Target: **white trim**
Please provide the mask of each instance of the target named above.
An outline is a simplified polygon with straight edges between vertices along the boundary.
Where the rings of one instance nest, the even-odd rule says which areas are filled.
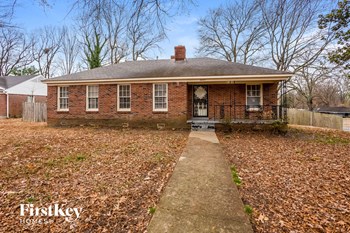
[[[57,86],[57,111],[64,112],[68,112],[69,110],[69,86]],[[62,87],[67,87],[68,89],[68,108],[64,109],[61,109],[60,106],[60,91]]]
[[[6,118],[9,118],[9,107],[10,109],[9,102],[9,93],[5,92],[6,94],[6,104],[7,102],[6,111]]]
[[[97,106],[99,107],[99,86],[97,85],[87,85],[86,88],[86,111],[91,112],[95,112],[99,111],[99,108],[93,108],[89,108],[89,100],[88,102],[89,98],[88,87],[93,86],[97,86],[98,90],[98,94],[97,99],[98,99]]]
[[[117,111],[124,112],[130,112],[131,110],[131,84],[118,84],[117,87]],[[119,88],[121,86],[129,86],[130,100],[130,108],[120,108],[119,102],[120,104],[119,91],[120,91]]]
[[[168,110],[168,83],[153,83],[153,94],[152,92],[153,98],[152,98],[153,100],[153,112],[167,112]],[[161,84],[165,84],[166,86],[166,108],[162,109],[156,109],[155,106],[155,85],[159,85]]]
[[[245,90],[246,88],[246,97],[245,95],[246,102],[246,106],[248,106],[247,98],[248,98],[247,90],[247,86],[250,85],[248,86],[255,85],[260,85],[260,100],[259,105],[262,106],[263,104],[263,83],[251,83],[249,84],[244,85],[246,86]],[[249,108],[249,111],[259,111],[259,109],[255,108]]]
[[[118,78],[102,79],[80,80],[56,80],[52,79],[42,81],[47,84],[72,83],[78,85],[82,83],[107,83],[111,84],[116,83],[140,83],[140,82],[144,83],[151,82],[149,83],[162,82],[175,82],[179,81],[188,82],[195,82],[224,81],[280,81],[287,80],[294,74],[272,74],[268,75],[238,75],[216,76],[206,76],[184,77],[160,77],[138,78],[130,78],[122,79]]]

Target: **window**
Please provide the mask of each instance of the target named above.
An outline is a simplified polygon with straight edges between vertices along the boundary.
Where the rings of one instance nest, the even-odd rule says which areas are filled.
[[[98,86],[87,86],[87,110],[90,111],[98,111],[98,99],[99,91]]]
[[[68,92],[68,87],[58,87],[58,110],[61,111],[67,111],[69,110],[68,97],[69,99]]]
[[[168,109],[168,90],[168,85],[166,84],[153,84],[153,111],[167,111]]]
[[[130,111],[131,109],[131,96],[130,85],[118,85],[118,110],[121,111]]]
[[[247,85],[247,99],[246,101],[247,105],[247,109],[252,110],[259,110],[261,107],[261,85]]]

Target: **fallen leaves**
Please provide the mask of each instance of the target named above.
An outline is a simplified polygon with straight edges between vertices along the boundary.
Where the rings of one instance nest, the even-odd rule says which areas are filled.
[[[113,232],[144,232],[150,220],[149,208],[155,206],[159,199],[162,190],[170,176],[187,140],[188,132],[170,131],[128,130],[124,131],[104,128],[53,128],[47,127],[43,124],[24,123],[19,120],[0,120],[0,127],[0,181],[0,211],[1,232],[20,232],[24,231],[45,232]],[[53,203],[65,204],[70,207],[84,208],[80,219],[72,223],[65,222],[63,218],[53,218],[53,223],[40,225],[20,224],[19,204],[29,202],[39,206],[43,206]]]
[[[230,163],[236,165],[238,173],[243,182],[239,190],[244,202],[252,206],[254,210],[252,220],[255,232],[350,232],[350,133],[329,130],[313,129],[293,129],[285,136],[278,136],[260,132],[236,132],[230,135],[218,134]]]

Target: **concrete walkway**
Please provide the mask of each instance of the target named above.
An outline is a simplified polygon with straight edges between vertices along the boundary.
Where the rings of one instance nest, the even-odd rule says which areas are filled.
[[[229,165],[226,161],[215,132],[197,132],[190,132],[189,140],[187,145],[162,196],[159,204],[147,230],[148,233],[199,232],[228,232],[232,233],[237,232],[248,233],[253,232],[248,218],[244,211],[243,203],[240,198],[236,187],[232,180]]]

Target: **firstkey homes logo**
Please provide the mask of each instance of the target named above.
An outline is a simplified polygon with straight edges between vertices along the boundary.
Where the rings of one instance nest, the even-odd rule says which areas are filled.
[[[58,204],[52,204],[46,207],[38,207],[33,204],[20,204],[20,217],[21,215],[20,223],[29,224],[48,224],[53,222],[53,220],[45,217],[64,217],[66,222],[72,222],[78,220],[82,212],[82,208],[71,208],[69,207],[65,208],[65,206]]]

